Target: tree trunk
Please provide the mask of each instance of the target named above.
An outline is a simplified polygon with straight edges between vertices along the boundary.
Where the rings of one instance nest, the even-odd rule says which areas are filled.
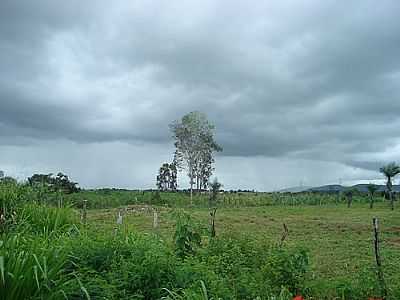
[[[372,209],[373,208],[374,200],[372,193],[370,196],[370,209]]]
[[[190,165],[190,172],[189,170],[190,174],[190,204],[193,205],[193,169],[191,163]]]
[[[190,204],[193,205],[193,182],[191,182],[190,193]]]
[[[394,199],[392,191],[389,191],[389,196],[390,200],[391,210],[394,210]]]
[[[352,203],[352,195],[349,195],[348,198],[348,208],[350,208]]]
[[[392,186],[391,177],[388,177],[387,186],[388,191],[389,195],[390,204],[391,206],[391,210],[394,210],[394,201],[392,191]]]

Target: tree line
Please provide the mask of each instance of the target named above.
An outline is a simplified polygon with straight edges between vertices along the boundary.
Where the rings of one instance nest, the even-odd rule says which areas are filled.
[[[43,187],[52,192],[61,192],[67,194],[75,193],[80,191],[78,183],[74,182],[66,175],[60,172],[55,175],[53,173],[45,174],[34,174],[30,177],[27,178],[27,184],[33,187]],[[17,180],[10,176],[5,176],[4,171],[0,171],[0,184],[17,184]]]

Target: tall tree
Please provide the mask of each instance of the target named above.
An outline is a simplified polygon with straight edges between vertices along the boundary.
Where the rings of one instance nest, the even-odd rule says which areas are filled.
[[[197,171],[196,175],[197,177],[197,190],[207,190],[209,186],[209,180],[213,173],[214,169],[213,164],[215,161],[211,151],[205,151],[200,158],[196,169]]]
[[[169,185],[169,190],[174,191],[178,190],[177,189],[177,166],[175,160],[169,165],[170,174]]]
[[[214,140],[214,126],[208,121],[206,116],[204,113],[196,112],[192,112],[183,116],[181,120],[174,121],[170,126],[175,142],[176,151],[175,156],[178,167],[187,169],[190,182],[190,198],[192,204],[193,194],[193,187],[197,182],[197,186],[200,187],[201,177],[200,175],[205,166],[211,166],[213,161],[213,153],[223,150]]]
[[[384,174],[387,180],[386,186],[388,191],[390,201],[391,205],[391,209],[394,210],[394,200],[392,190],[392,180],[396,175],[400,173],[400,166],[395,163],[396,162],[392,162],[380,168],[380,172]]]

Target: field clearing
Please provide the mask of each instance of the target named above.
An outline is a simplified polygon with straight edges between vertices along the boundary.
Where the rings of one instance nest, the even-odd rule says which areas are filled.
[[[378,216],[380,223],[381,241],[383,262],[385,269],[385,276],[390,286],[390,282],[400,281],[400,210],[389,211],[387,203],[378,203],[373,209],[369,209],[368,205],[356,203],[349,209],[345,204],[317,206],[306,205],[294,206],[280,206],[221,208],[217,211],[216,225],[217,235],[247,236],[262,241],[279,243],[283,232],[283,222],[289,227],[289,234],[285,242],[290,247],[303,247],[309,250],[311,265],[312,282],[322,290],[335,286],[343,280],[358,280],[360,273],[375,265],[373,249],[372,218]],[[166,240],[172,242],[174,227],[174,221],[171,215],[173,208],[158,207],[159,213],[159,229],[155,232],[152,227],[153,215],[149,206],[131,206],[124,214],[123,230],[158,234]],[[88,211],[88,223],[90,227],[94,226],[98,230],[112,233],[116,226],[116,219],[119,209],[95,209]],[[202,208],[188,208],[184,209],[206,227],[208,223],[209,210]]]

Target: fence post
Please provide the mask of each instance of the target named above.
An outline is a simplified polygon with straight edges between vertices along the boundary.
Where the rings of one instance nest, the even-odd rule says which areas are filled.
[[[382,265],[380,254],[379,231],[378,222],[378,218],[374,217],[373,219],[374,239],[374,247],[375,257],[377,268],[377,273],[381,291],[382,299],[386,299],[387,295],[387,288],[385,283],[383,274]]]
[[[158,229],[159,225],[158,217],[158,213],[156,209],[153,209],[153,229],[156,229],[154,230]]]
[[[283,225],[283,230],[284,228],[282,235],[279,245],[279,247],[282,247],[284,242],[286,239],[289,233],[289,231],[287,226],[284,222]]]
[[[83,200],[83,205],[82,220],[83,224],[85,224],[86,226],[87,218],[87,200]]]
[[[121,209],[118,211],[117,222],[116,221],[117,225],[122,225],[123,223],[123,216],[121,212]]]
[[[210,234],[211,238],[214,238],[216,235],[215,224],[215,220],[217,208],[215,207],[210,210]]]

